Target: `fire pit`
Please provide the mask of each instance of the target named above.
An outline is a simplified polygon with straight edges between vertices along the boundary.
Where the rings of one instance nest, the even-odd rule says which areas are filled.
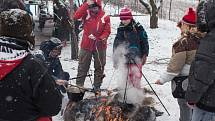
[[[156,116],[159,116],[163,114],[163,112],[160,112],[156,110],[152,107],[146,106],[135,106],[131,104],[128,104],[122,103],[114,99],[110,101],[110,97],[108,96],[103,96],[103,97],[88,99],[81,100],[80,102],[76,102],[72,101],[69,102],[66,109],[64,113],[64,120],[67,121],[154,121],[156,120]]]

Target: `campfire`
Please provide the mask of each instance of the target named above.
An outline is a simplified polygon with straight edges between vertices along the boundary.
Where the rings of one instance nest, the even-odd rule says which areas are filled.
[[[99,121],[124,121],[123,116],[123,115],[122,111],[120,107],[117,107],[101,105],[101,106],[96,107],[92,109],[92,113],[95,114],[95,119]]]
[[[143,106],[128,104],[119,102],[117,99],[117,95],[112,98],[111,98],[109,94],[108,96],[96,97],[89,99],[84,99],[78,102],[73,102],[75,101],[70,100],[64,113],[64,121],[154,121],[156,120],[156,116],[159,116],[163,114],[163,112],[158,112],[155,108],[148,106],[143,105]]]

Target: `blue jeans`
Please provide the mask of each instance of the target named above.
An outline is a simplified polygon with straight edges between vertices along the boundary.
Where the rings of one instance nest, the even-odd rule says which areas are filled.
[[[198,108],[199,107],[195,107],[193,110],[192,121],[215,121],[215,112],[208,112]]]
[[[185,99],[183,99],[177,98],[178,104],[179,104],[180,112],[180,116],[179,121],[191,121],[192,115],[192,109],[190,109],[187,105],[187,103]]]

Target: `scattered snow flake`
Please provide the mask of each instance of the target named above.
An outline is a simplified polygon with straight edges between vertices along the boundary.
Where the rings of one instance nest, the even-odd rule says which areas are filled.
[[[9,102],[13,100],[13,97],[12,96],[8,96],[4,99]]]

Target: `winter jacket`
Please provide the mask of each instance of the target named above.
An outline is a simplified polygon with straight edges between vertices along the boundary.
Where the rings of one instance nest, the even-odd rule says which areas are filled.
[[[70,77],[69,73],[68,72],[64,72],[63,67],[62,69],[62,65],[60,61],[59,57],[54,58],[49,56],[50,52],[56,47],[59,46],[60,43],[55,44],[53,43],[49,40],[50,41],[45,41],[41,43],[40,48],[41,50],[36,51],[35,56],[37,57],[41,60],[47,65],[49,73],[51,74],[55,81],[56,80],[66,80],[68,81]],[[56,86],[64,93],[66,93],[66,90],[64,86],[60,85]]]
[[[54,14],[55,12],[54,17],[54,21],[57,27],[64,27],[64,28],[68,26],[69,24],[68,22],[69,18],[69,10],[64,6],[59,3],[59,4],[54,6]]]
[[[118,28],[117,30],[117,34],[114,41],[113,48],[114,51],[120,46],[124,45],[126,49],[128,54],[130,53],[133,56],[141,58],[145,55],[146,56],[148,56],[149,50],[148,38],[147,34],[142,25],[139,24],[141,23],[136,23],[133,19],[129,25],[125,26],[121,23]]]
[[[81,44],[81,48],[89,51],[93,51],[97,49],[96,48],[99,50],[105,50],[107,47],[107,39],[111,32],[110,23],[110,17],[107,15],[105,13],[102,9],[101,2],[101,0],[93,0],[100,6],[100,10],[98,14],[96,15],[92,14],[88,9],[88,5],[86,2],[76,11],[74,15],[74,19],[79,19],[83,21],[83,35]],[[89,39],[89,35],[93,34],[96,38],[96,41]]]
[[[46,41],[42,42],[40,46],[40,51],[41,49],[42,53],[39,53],[35,55],[40,58],[40,59],[44,61],[44,62],[48,67],[48,69],[50,73],[53,77],[55,80],[60,79],[64,79],[64,72],[62,66],[62,65],[59,58],[57,57],[58,58],[53,58],[49,56],[50,52],[57,46],[58,46],[57,44],[53,44],[49,41]]]
[[[46,65],[47,64],[49,71],[50,73],[51,71],[51,73],[55,79],[63,79],[63,76],[64,72],[62,68],[62,65],[59,59],[60,58],[47,58],[45,61]]]
[[[53,9],[54,9],[54,18],[55,28],[53,32],[53,36],[58,38],[62,41],[64,41],[66,38],[68,41],[69,37],[69,32],[71,28],[71,25],[69,23],[69,11],[66,6],[64,6],[59,3],[56,4],[58,5],[55,5]]]
[[[189,74],[190,66],[195,56],[196,51],[199,45],[199,42],[200,40],[203,36],[203,34],[199,33],[195,32],[197,33],[192,33],[182,34],[182,36],[178,41],[173,44],[172,51],[172,55],[169,64],[168,64],[166,72],[165,72],[161,75],[160,80],[161,83],[165,83],[171,81],[174,77],[179,76],[188,76]]]
[[[48,70],[44,64],[39,60],[32,55],[24,48],[22,48],[22,43],[17,43],[17,39],[5,37],[0,37],[0,96],[0,120],[11,121],[34,121],[42,117],[50,117],[58,114],[61,108],[61,102],[62,98],[60,93],[58,89],[56,88],[56,84],[52,77],[48,74]]]
[[[200,4],[203,5],[206,20],[207,29],[204,28],[203,30],[208,30],[208,32],[205,37],[201,40],[200,45],[198,49],[195,57],[195,61],[192,63],[190,73],[188,90],[186,94],[186,100],[190,103],[195,103],[198,108],[211,112],[215,112],[215,61],[215,20],[214,22],[215,16],[215,1],[211,0],[209,0],[204,4]],[[202,17],[203,16],[198,16],[197,19],[199,19],[198,17]],[[197,11],[198,13],[202,11]]]

